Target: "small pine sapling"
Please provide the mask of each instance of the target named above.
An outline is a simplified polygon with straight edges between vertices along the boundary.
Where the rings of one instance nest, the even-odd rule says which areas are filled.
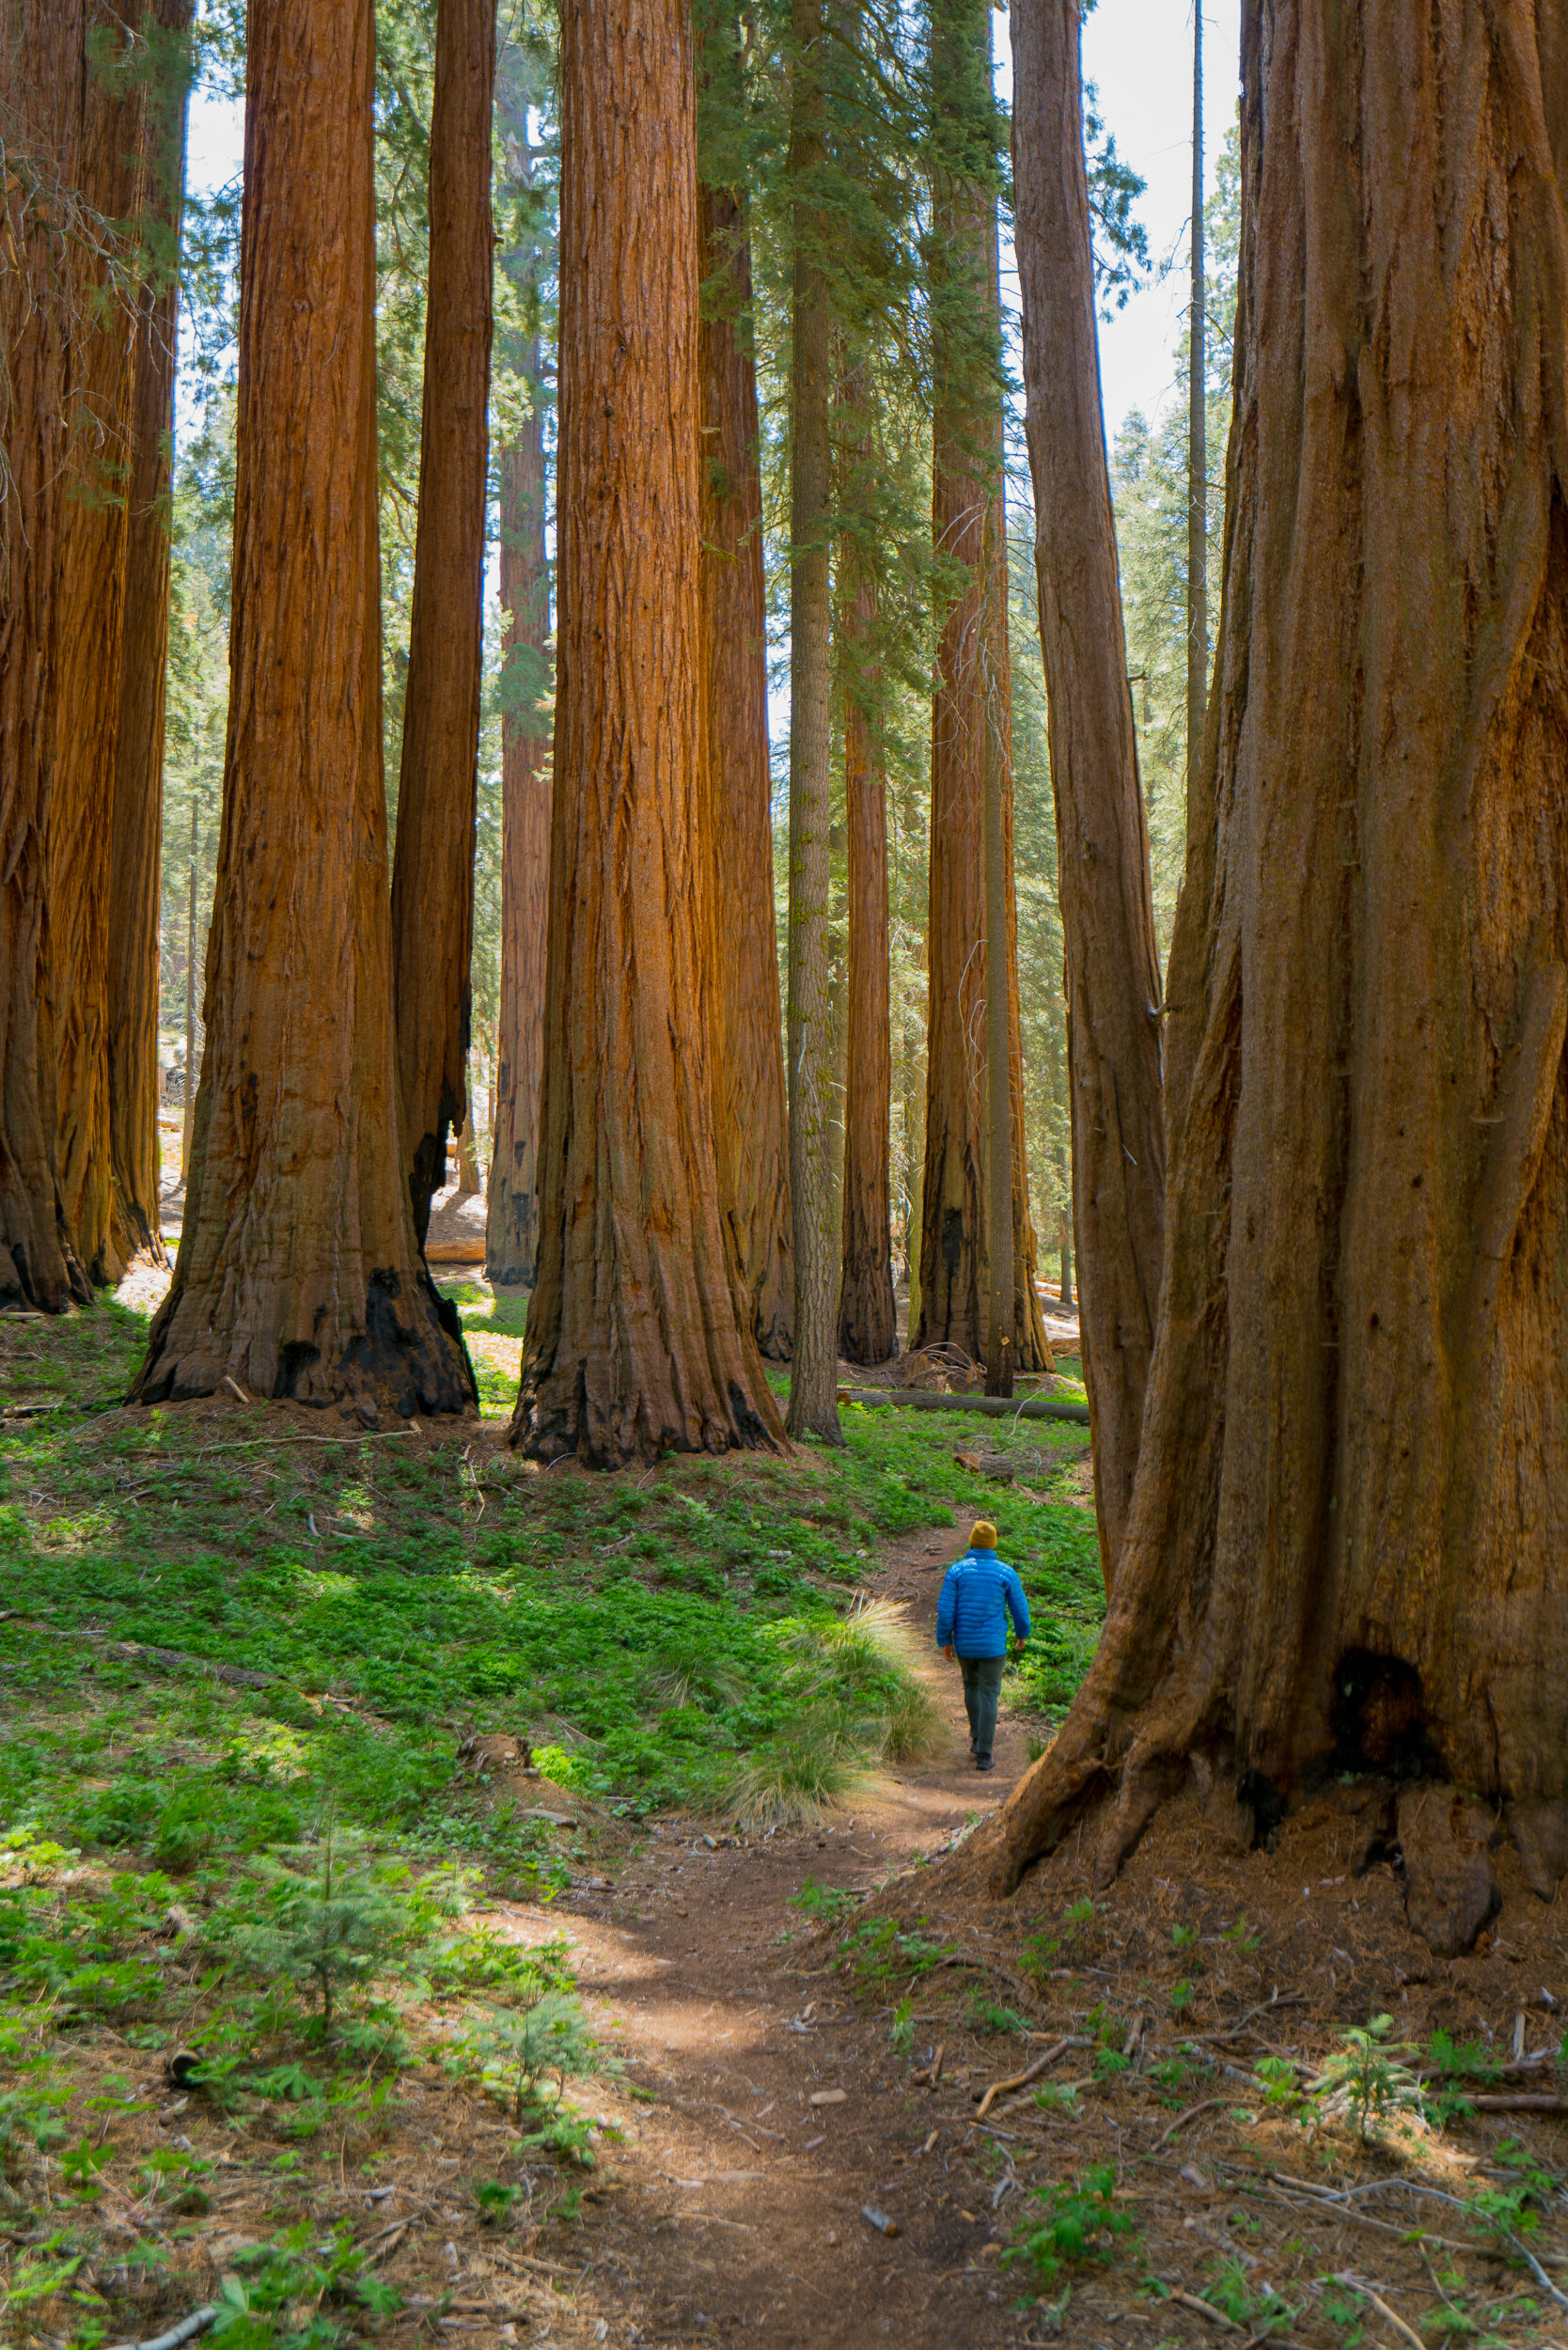
[[[339,2006],[381,1980],[409,1980],[431,1959],[432,1928],[444,1917],[454,1917],[463,1900],[455,1885],[435,1890],[415,1884],[404,1867],[377,1860],[359,1836],[328,1824],[319,1843],[290,1847],[250,1862],[241,1888],[214,1919],[209,1936],[264,1978],[282,1979],[319,2002],[322,2035],[330,2038]]]

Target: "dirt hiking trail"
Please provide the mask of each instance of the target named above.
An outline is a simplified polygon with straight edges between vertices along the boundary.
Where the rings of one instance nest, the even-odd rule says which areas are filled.
[[[630,2141],[606,2156],[606,2190],[587,2201],[572,2332],[557,2324],[557,2339],[685,2343],[738,2337],[777,2345],[1002,2343],[1042,2339],[1004,2313],[1017,2288],[999,2283],[985,2137],[974,2129],[963,2066],[941,2073],[936,2096],[913,2093],[891,2037],[892,2010],[907,1981],[895,1975],[881,1997],[861,1997],[811,1942],[813,1920],[789,1904],[808,1879],[824,1888],[864,1888],[944,1849],[979,1810],[998,1802],[1028,1762],[1024,1731],[1006,1718],[998,1727],[995,1772],[981,1777],[970,1761],[959,1673],[933,1653],[924,1676],[951,1731],[951,1753],[935,1762],[881,1773],[820,1827],[742,1841],[703,1823],[664,1822],[606,1885],[541,1911],[497,1904],[494,1924],[523,1941],[571,1932],[582,1993],[602,2031],[652,2103],[614,2105]],[[954,1537],[921,1533],[893,1550],[866,1591],[903,1602],[910,1631],[929,1646],[941,1574],[957,1549]],[[914,2052],[926,2058],[940,2016],[924,2013],[915,1984]],[[892,2224],[886,2235],[861,2216],[870,2205]]]

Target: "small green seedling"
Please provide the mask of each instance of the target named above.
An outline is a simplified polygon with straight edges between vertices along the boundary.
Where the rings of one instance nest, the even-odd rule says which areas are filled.
[[[1352,2028],[1342,2035],[1342,2048],[1328,2059],[1310,2092],[1315,2111],[1322,2117],[1347,2113],[1363,2143],[1368,2140],[1369,2125],[1379,2126],[1401,2110],[1419,2111],[1422,2102],[1420,2084],[1403,2060],[1417,2053],[1412,2044],[1392,2040],[1393,2019],[1387,2013],[1372,2018],[1365,2028]]]
[[[1028,2264],[1041,2283],[1052,2283],[1064,2268],[1091,2260],[1107,2262],[1113,2258],[1120,2240],[1133,2233],[1135,2223],[1129,2214],[1115,2208],[1115,2167],[1108,2164],[1089,2170],[1080,2182],[1069,2181],[1035,2190],[1032,2200],[1042,2207],[1040,2213],[1003,2255],[1005,2264]]]

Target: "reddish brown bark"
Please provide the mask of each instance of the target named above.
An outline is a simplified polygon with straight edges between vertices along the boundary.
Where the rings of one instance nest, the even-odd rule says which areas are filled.
[[[467,1116],[466,1066],[469,1034],[478,744],[480,715],[494,237],[490,194],[496,0],[439,0],[429,176],[430,247],[417,527],[392,894],[393,970],[400,1083],[416,1237],[423,1246],[432,1193],[442,1183],[447,1136]]]
[[[136,314],[113,288],[109,263],[80,248],[72,296],[77,315],[71,383],[72,465],[62,511],[57,583],[57,636],[53,682],[54,778],[49,831],[50,938],[46,974],[55,1056],[55,1169],[65,1215],[79,1257],[94,1284],[118,1279],[124,1262],[110,1246],[111,1196],[107,1070],[110,863],[125,591]],[[79,59],[80,185],[84,202],[110,221],[129,220],[139,207],[147,85],[117,73],[118,40],[110,53]],[[88,10],[88,40],[118,31],[118,19],[98,4]]]
[[[1093,1432],[1097,1520],[1107,1588],[1122,1545],[1139,1439],[1160,1280],[1165,1187],[1160,1026],[1161,984],[1152,905],[1148,829],[1138,775],[1102,410],[1082,119],[1079,15],[1076,0],[1023,0],[1013,22],[1015,88],[1013,143],[1027,433],[1036,512],[1036,556],[1066,961],[1074,1209],[1083,1370]]]
[[[512,1439],[534,1454],[611,1465],[668,1451],[776,1444],[782,1435],[740,1288],[732,1286],[721,1215],[704,1002],[709,847],[701,830],[696,133],[691,23],[685,0],[634,0],[616,12],[571,0],[562,11],[557,681],[541,1157],[541,1247]]]
[[[937,551],[964,571],[965,583],[942,629],[933,707],[927,1117],[923,1180],[919,1324],[911,1344],[952,1343],[980,1361],[988,1346],[990,1276],[987,1244],[986,957],[983,824],[988,727],[1003,795],[1008,914],[1007,957],[1012,1145],[1014,1370],[1043,1370],[1050,1360],[1035,1283],[1037,1246],[1028,1210],[1016,967],[1016,921],[1012,870],[1011,678],[1007,638],[1002,397],[996,196],[949,178],[937,190],[945,286],[933,313],[937,382],[933,434],[933,527]],[[989,104],[989,18],[962,0],[947,0],[933,24],[933,51],[946,72],[969,74]]]
[[[123,634],[110,857],[106,1064],[112,1192],[109,1255],[121,1262],[145,1250],[158,1264],[166,1261],[159,1219],[158,943],[165,692],[170,587],[169,512],[178,304],[177,264],[182,203],[192,0],[152,0],[157,77],[150,92],[142,211],[152,263],[141,298],[134,346]]]
[[[705,662],[706,735],[716,936],[713,1019],[716,1130],[723,1197],[761,1352],[779,1360],[791,1355],[793,1292],[787,1126],[774,889],[760,437],[755,364],[750,333],[751,267],[744,208],[733,191],[704,185],[699,190],[700,266],[705,290],[698,341],[701,521],[701,626]]]
[[[54,1042],[43,977],[48,943],[48,839],[54,748],[51,703],[57,639],[56,569],[62,525],[71,260],[57,188],[74,188],[81,164],[81,79],[86,26],[84,0],[14,0],[0,50],[0,102],[7,114],[13,168],[1,191],[9,266],[0,276],[0,408],[8,493],[0,508],[0,1305],[24,1303],[51,1312],[91,1295],[63,1219],[54,1165],[55,1111]]]
[[[874,574],[859,560],[853,535],[845,534],[839,560],[840,660],[844,742],[848,921],[847,1022],[839,1353],[851,1362],[881,1364],[898,1351],[891,1262],[890,1135],[891,1065],[886,780],[878,717],[881,674],[875,652],[877,594]],[[865,444],[866,371],[856,368],[846,378],[842,431],[854,446]],[[846,503],[856,485],[846,481]]]
[[[537,1263],[539,1109],[542,1069],[547,896],[551,807],[550,742],[534,724],[509,713],[502,721],[502,933],[494,1141],[487,1199],[486,1272],[492,1282],[532,1285]],[[549,597],[545,538],[545,464],[541,410],[537,394],[533,411],[500,461],[500,603],[509,617],[504,647],[510,677],[533,698],[533,682],[519,678],[520,665],[544,675],[549,630]],[[538,343],[525,372],[539,385]]]
[[[373,14],[371,0],[251,0],[248,20],[229,712],[222,827],[206,973],[206,1038],[178,1265],[133,1394],[146,1402],[212,1392],[229,1375],[250,1393],[400,1413],[464,1411],[476,1393],[453,1312],[437,1298],[420,1261],[400,1148],[392,1014],[382,724],[373,294]]]
[[[1109,1793],[1099,1865],[1113,1870],[1162,1794],[1200,1753],[1262,1819],[1328,1770],[1422,1768],[1483,1798],[1550,1806],[1568,1794],[1568,1086],[1561,1054],[1568,1013],[1568,361],[1559,325],[1568,295],[1568,14],[1560,1],[1427,15],[1313,0],[1243,8],[1241,300],[1218,675],[1208,715],[1200,824],[1178,916],[1171,1010],[1182,1042],[1164,1291],[1128,1528],[1099,1655],[1053,1748],[1014,1794],[983,1856],[1004,1884],[1086,1804]]]

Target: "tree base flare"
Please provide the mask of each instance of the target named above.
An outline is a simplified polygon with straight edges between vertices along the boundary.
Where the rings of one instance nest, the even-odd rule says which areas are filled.
[[[207,1329],[192,1343],[183,1325],[179,1278],[152,1325],[147,1359],[127,1400],[143,1405],[183,1401],[218,1393],[231,1381],[248,1395],[321,1407],[340,1402],[376,1418],[384,1409],[403,1418],[472,1414],[478,1407],[478,1389],[456,1308],[437,1292],[427,1275],[381,1270],[368,1276],[362,1317],[339,1319],[347,1340],[334,1350],[309,1340]],[[313,1317],[318,1328],[326,1316],[324,1308]]]
[[[603,1470],[649,1465],[672,1453],[721,1455],[730,1450],[787,1450],[776,1415],[764,1421],[735,1380],[729,1381],[728,1412],[682,1410],[677,1395],[651,1387],[605,1402],[590,1393],[587,1365],[582,1365],[574,1386],[563,1399],[557,1376],[531,1379],[525,1371],[510,1429],[510,1443],[525,1456],[547,1464],[574,1457],[586,1467]]]
[[[1225,1750],[1162,1759],[1115,1772],[1050,1748],[1016,1786],[1002,1810],[980,1826],[949,1867],[966,1890],[1003,1903],[1069,1839],[1087,1855],[1094,1887],[1108,1889],[1161,1810],[1179,1806],[1194,1815],[1206,1848],[1232,1862],[1277,1850],[1303,1825],[1332,1821],[1340,1883],[1359,1878],[1379,1861],[1392,1864],[1401,1882],[1405,1921],[1435,1957],[1450,1959],[1472,1952],[1502,1905],[1498,1856],[1512,1843],[1525,1885],[1543,1902],[1552,1903],[1568,1870],[1568,1802],[1533,1800],[1502,1809],[1439,1779],[1399,1784],[1383,1775],[1334,1779],[1282,1796],[1255,1776],[1237,1778]]]

